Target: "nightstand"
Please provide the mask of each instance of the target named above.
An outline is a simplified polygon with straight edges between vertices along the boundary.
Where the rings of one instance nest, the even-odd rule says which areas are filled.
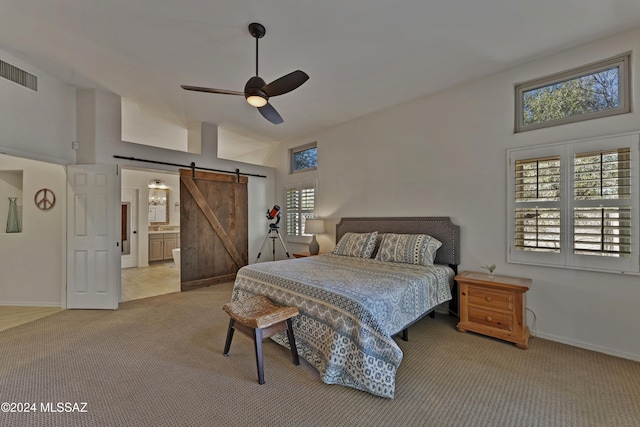
[[[518,348],[527,349],[530,332],[526,324],[526,313],[525,294],[531,285],[531,279],[495,275],[491,280],[487,273],[471,272],[464,272],[454,277],[459,285],[459,303],[460,321],[457,326],[457,330],[461,332],[471,331],[514,343]]]
[[[293,256],[296,258],[300,258],[312,256],[309,252],[302,252],[300,253],[293,253]]]

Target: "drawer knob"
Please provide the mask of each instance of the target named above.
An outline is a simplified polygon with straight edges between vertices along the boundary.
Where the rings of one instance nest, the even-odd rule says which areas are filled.
[[[486,300],[487,302],[491,302],[492,301],[492,297],[488,296],[487,295]]]
[[[492,317],[491,316],[487,316],[486,319],[489,323],[490,322],[492,321]]]

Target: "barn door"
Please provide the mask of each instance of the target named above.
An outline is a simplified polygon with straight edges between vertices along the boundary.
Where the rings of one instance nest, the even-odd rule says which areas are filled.
[[[181,212],[180,216],[181,276],[181,290],[187,290],[234,280],[237,270],[248,263],[248,243],[247,178],[224,174],[185,170],[180,170],[180,196]]]

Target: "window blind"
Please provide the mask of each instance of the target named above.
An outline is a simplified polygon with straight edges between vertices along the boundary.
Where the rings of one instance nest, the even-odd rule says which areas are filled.
[[[307,218],[313,218],[315,211],[315,187],[311,186],[306,186],[297,188],[290,188],[286,190],[286,228],[288,236],[302,236],[305,223]]]
[[[631,179],[630,148],[619,149],[575,154],[574,163],[573,242],[574,254],[622,257],[631,257]]]
[[[561,218],[559,205],[560,195],[560,156],[518,160],[515,163],[515,250],[560,253],[560,224]]]

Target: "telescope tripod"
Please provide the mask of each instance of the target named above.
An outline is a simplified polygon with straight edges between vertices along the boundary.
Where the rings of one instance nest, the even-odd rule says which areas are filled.
[[[287,258],[290,258],[290,255],[279,232],[278,227],[274,224],[270,224],[269,230],[264,240],[260,250],[257,256],[256,261],[260,258],[264,247],[267,241],[270,237],[272,240],[272,253],[273,259],[275,262],[275,241],[277,237],[279,239],[283,249],[285,251]]]

